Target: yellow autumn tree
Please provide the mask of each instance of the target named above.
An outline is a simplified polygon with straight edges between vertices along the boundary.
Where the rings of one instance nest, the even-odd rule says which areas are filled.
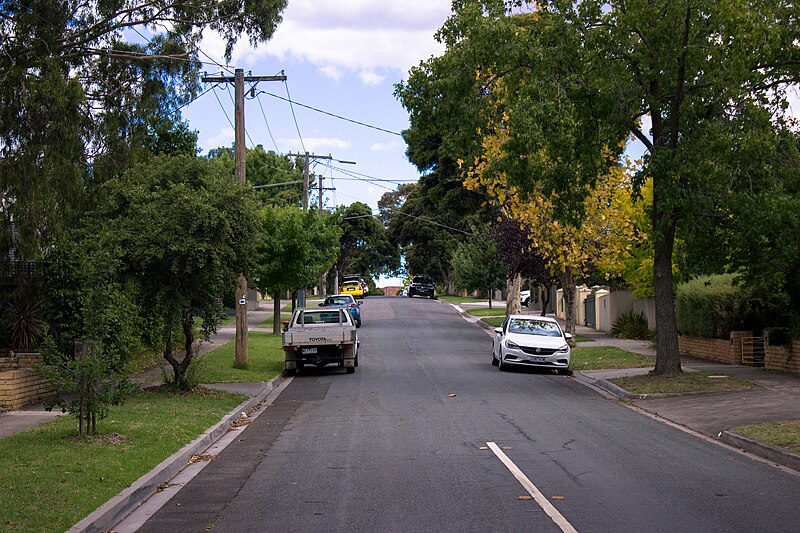
[[[546,193],[545,182],[529,182],[524,190],[510,182],[507,172],[494,170],[492,163],[501,155],[512,133],[506,112],[498,111],[482,130],[482,153],[469,165],[459,160],[466,188],[483,191],[502,210],[503,214],[517,221],[529,232],[531,248],[547,259],[560,279],[565,298],[567,331],[574,334],[575,318],[575,278],[584,273],[589,265],[593,265],[608,277],[614,276],[622,271],[634,245],[648,236],[635,225],[637,205],[632,201],[632,186],[630,169],[622,165],[608,149],[605,156],[608,160],[607,170],[593,180],[576,180],[576,182],[594,182],[594,186],[583,189],[582,215],[577,221],[567,222],[557,217],[555,207],[559,200],[557,192]],[[554,168],[562,163],[549,155],[548,150],[544,148],[526,157],[536,158],[539,167]],[[495,84],[494,93],[502,92],[502,84]]]

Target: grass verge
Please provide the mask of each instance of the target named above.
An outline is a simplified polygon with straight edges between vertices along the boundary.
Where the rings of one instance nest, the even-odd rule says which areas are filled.
[[[437,295],[438,299],[445,302],[458,304],[461,303],[488,303],[488,298],[479,298],[465,297],[449,295]]]
[[[270,317],[256,326],[258,328],[272,328],[273,324],[273,318],[271,315]],[[281,312],[281,321],[286,320],[290,320],[292,316],[292,313],[285,313]]]
[[[800,454],[800,420],[785,421],[743,425],[734,427],[733,431],[741,435],[757,441],[762,442],[786,449],[794,453]]]
[[[0,491],[3,495],[0,514],[3,518],[2,528],[11,531],[64,531],[96,509],[217,422],[246,398],[241,395],[205,390],[184,394],[174,394],[163,392],[144,392],[134,395],[125,405],[114,407],[108,417],[97,422],[103,436],[81,441],[77,440],[77,419],[65,416],[22,433],[0,440]]]
[[[208,353],[199,361],[196,378],[199,383],[221,383],[267,381],[271,380],[281,373],[284,367],[284,354],[280,335],[250,331],[248,335],[248,366],[244,369],[233,368],[235,343],[232,341]]]
[[[481,319],[484,322],[488,324],[493,327],[497,327],[501,326],[506,317],[502,316],[500,317],[485,317]]]
[[[601,346],[594,346],[590,347],[576,347],[572,349],[571,356],[570,367],[574,370],[597,370],[614,369],[654,367],[654,360],[645,356],[620,349],[615,347]]]
[[[709,372],[685,372],[678,376],[670,377],[645,375],[619,378],[608,380],[628,392],[642,394],[675,393],[714,392],[750,389],[756,385],[732,376],[721,377],[713,377],[720,375]]]
[[[488,308],[481,308],[465,309],[464,311],[469,314],[473,316],[478,316],[482,317],[487,316],[501,316],[504,318],[506,314],[506,308],[502,307],[494,307],[490,309]]]

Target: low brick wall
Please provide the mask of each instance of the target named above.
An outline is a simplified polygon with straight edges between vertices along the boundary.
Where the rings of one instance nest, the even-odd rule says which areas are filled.
[[[700,338],[683,336],[679,336],[679,352],[685,354],[695,357],[717,361],[732,364],[742,364],[742,337],[752,337],[752,332],[731,332],[729,340]]]
[[[53,392],[49,382],[44,378],[36,374],[31,368],[34,364],[42,362],[41,354],[28,353],[16,354],[12,353],[6,356],[0,357],[0,407],[13,410],[18,409],[26,405],[37,402],[52,395]]]
[[[765,369],[774,370],[796,374],[800,374],[800,339],[794,339],[791,352],[787,347],[781,346],[769,345],[765,346]]]

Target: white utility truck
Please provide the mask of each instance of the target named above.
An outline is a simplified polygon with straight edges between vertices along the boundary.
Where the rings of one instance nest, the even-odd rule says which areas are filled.
[[[358,365],[358,350],[359,344],[356,327],[351,315],[346,308],[325,308],[319,309],[301,308],[295,310],[291,320],[284,323],[282,339],[285,356],[285,370],[287,375],[291,376],[306,365],[313,365],[320,367],[330,364],[336,364],[340,367],[344,367],[347,373],[353,373]]]

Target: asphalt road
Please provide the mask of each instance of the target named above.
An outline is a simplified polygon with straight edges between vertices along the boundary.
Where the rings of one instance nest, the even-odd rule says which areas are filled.
[[[601,396],[568,377],[532,370],[500,372],[490,364],[491,338],[480,328],[466,323],[448,304],[420,299],[370,297],[365,302],[358,370],[352,376],[337,368],[301,372],[267,410],[143,526],[142,531],[262,532],[267,531],[526,531],[671,532],[798,531],[800,525],[800,476],[757,462],[659,422]],[[525,488],[512,471],[535,486]],[[531,497],[540,493],[545,507]],[[504,453],[510,461],[506,466],[499,457]]]

